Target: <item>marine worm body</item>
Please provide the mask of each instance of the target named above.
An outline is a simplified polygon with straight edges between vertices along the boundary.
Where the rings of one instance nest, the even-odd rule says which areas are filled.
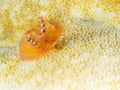
[[[20,58],[23,60],[33,60],[38,59],[47,54],[49,51],[50,50],[55,47],[56,44],[59,40],[60,36],[63,36],[64,34],[64,30],[62,26],[58,23],[54,21],[52,21],[42,17],[38,17],[36,21],[32,28],[25,33],[21,39],[20,46]]]

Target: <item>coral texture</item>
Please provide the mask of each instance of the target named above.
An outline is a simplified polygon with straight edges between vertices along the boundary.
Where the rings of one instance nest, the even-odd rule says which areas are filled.
[[[119,90],[120,88],[120,0],[0,0],[0,90]],[[31,28],[37,17],[44,16],[50,19],[50,20],[54,20],[60,23],[66,30],[66,35],[61,42],[59,42],[47,57],[42,58],[42,60],[30,62],[25,62],[21,60],[18,55],[20,39],[25,32]]]

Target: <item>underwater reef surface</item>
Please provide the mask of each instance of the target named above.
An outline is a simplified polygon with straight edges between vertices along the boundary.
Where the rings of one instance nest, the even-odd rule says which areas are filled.
[[[60,90],[119,90],[120,88],[120,0],[0,0],[0,90]],[[21,36],[28,30],[31,28],[35,20],[38,16],[43,16],[56,21],[62,24],[66,30],[66,35],[63,39],[55,48],[51,50],[50,54],[42,59],[31,62],[25,62],[19,59],[19,44]]]

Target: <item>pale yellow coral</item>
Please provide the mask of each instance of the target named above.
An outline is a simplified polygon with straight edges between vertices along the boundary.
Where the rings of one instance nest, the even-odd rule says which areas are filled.
[[[0,90],[45,90],[43,89],[50,90],[108,90],[120,90],[120,4],[119,0],[0,0]],[[46,57],[39,61],[29,62],[24,62],[19,59],[18,55],[19,45],[20,39],[24,32],[30,29],[35,19],[40,16],[44,16],[59,22],[66,28],[66,35],[63,39],[63,41],[58,44],[55,49],[51,50],[51,53]]]

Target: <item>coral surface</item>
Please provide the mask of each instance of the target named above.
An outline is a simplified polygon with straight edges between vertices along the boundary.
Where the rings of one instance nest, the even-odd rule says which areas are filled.
[[[0,0],[0,90],[120,90],[120,1],[118,0]],[[35,61],[31,62],[27,62],[20,60],[19,55],[19,45],[21,36],[28,30],[31,28],[35,20],[40,16],[44,16],[50,19],[50,20],[54,20],[62,24],[66,30],[66,35],[61,42],[57,44],[55,48],[51,50],[50,54],[40,60]]]

